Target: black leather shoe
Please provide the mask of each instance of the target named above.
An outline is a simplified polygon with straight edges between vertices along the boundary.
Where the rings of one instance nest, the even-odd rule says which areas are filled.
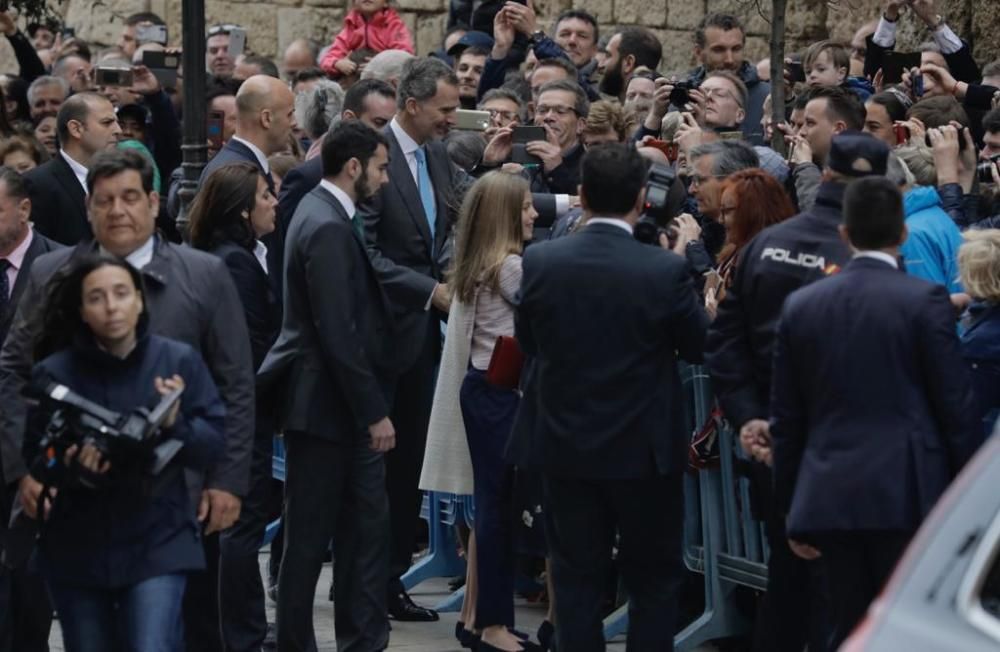
[[[439,620],[439,615],[433,610],[418,606],[411,599],[405,591],[390,599],[388,611],[390,617],[398,621],[419,622],[431,622]]]
[[[541,651],[555,650],[555,632],[553,624],[549,620],[544,620],[539,627],[536,636],[539,642]]]
[[[465,628],[465,623],[457,620],[455,630],[455,636],[462,648],[466,649],[475,650],[479,641],[480,637],[472,631]]]
[[[504,650],[479,640],[478,645],[475,649],[479,652],[507,652]],[[522,641],[520,644],[523,652],[542,652],[542,648],[538,645],[529,641]]]

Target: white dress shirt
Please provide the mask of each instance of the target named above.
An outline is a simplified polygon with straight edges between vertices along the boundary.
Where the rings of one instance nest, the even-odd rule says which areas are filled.
[[[241,143],[251,150],[257,159],[265,175],[270,173],[269,164],[266,156],[262,150],[252,143],[235,135],[230,139]]]
[[[881,251],[873,250],[863,250],[857,252],[852,256],[855,258],[871,258],[888,264],[897,269],[899,268],[898,260],[890,254]]]
[[[419,187],[417,163],[415,155],[416,150],[420,149],[421,145],[416,142],[402,127],[394,116],[390,123],[390,127],[404,155],[415,184]]]
[[[607,224],[615,226],[624,230],[631,236],[633,233],[633,226],[623,219],[615,218],[592,217],[586,222],[586,226],[597,224]]]
[[[266,274],[268,273],[267,259],[266,259],[268,250],[265,244],[259,240],[255,240],[254,248],[252,252],[257,261],[261,266]]]
[[[80,163],[75,160],[64,151],[66,150],[59,149],[60,154],[70,167],[84,190],[84,194],[87,195],[87,185],[86,181],[88,172],[88,169]]]
[[[353,219],[356,212],[356,207],[354,202],[348,194],[334,183],[326,179],[321,179],[319,186],[326,190],[336,198],[346,212],[349,220]]]
[[[125,256],[125,260],[133,266],[136,270],[141,270],[152,261],[155,247],[155,236],[151,236],[145,243],[131,253]],[[111,255],[108,251],[101,246],[100,250],[102,254]]]
[[[6,270],[8,285],[8,299],[13,291],[19,271],[23,265],[24,258],[34,236],[31,226],[29,225],[28,232],[23,241],[5,258],[9,264]]]

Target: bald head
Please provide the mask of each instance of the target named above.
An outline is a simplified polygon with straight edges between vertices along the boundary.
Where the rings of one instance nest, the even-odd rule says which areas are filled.
[[[317,58],[318,54],[312,44],[305,39],[299,39],[292,42],[284,52],[282,64],[283,72],[287,79],[292,79],[297,72],[304,69],[317,66]]]
[[[236,95],[237,121],[236,136],[253,143],[269,156],[282,151],[287,147],[289,137],[294,126],[294,95],[285,83],[278,79],[267,75],[255,75],[244,81]]]

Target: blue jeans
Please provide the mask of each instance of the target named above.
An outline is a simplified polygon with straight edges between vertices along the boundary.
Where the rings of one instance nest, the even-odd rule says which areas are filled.
[[[181,608],[186,578],[185,574],[170,574],[153,577],[122,589],[87,589],[50,583],[50,590],[58,613],[66,652],[183,652],[183,625]]]

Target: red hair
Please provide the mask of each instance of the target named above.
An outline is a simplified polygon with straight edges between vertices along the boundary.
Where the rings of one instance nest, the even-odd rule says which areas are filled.
[[[725,244],[718,258],[723,260],[746,245],[750,240],[766,227],[784,221],[795,214],[794,205],[782,186],[772,175],[756,167],[739,171],[731,175],[723,182],[720,197],[730,190],[735,196],[735,207],[727,233]]]

